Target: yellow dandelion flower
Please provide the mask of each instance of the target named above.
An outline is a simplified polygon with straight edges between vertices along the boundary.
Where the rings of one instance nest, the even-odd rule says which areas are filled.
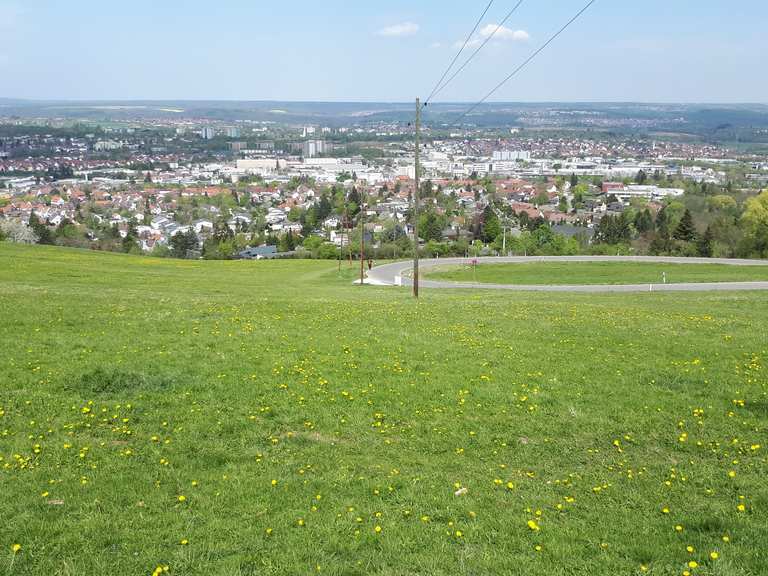
[[[180,541],[180,545],[185,546],[189,544],[189,543],[188,539],[183,539],[181,540]]]
[[[19,544],[17,543],[12,545],[11,549],[14,554],[18,553],[22,548],[23,547]]]
[[[716,560],[720,557],[719,556],[718,552],[714,551],[712,551],[709,556],[711,560]]]
[[[692,560],[688,562],[688,567],[692,569],[694,569],[698,567],[698,563],[697,562]]]
[[[538,524],[533,520],[529,520],[527,523],[528,528],[533,531],[538,531],[540,528]]]
[[[187,498],[186,497],[185,495],[179,495],[178,497],[178,501],[181,502],[185,502]]]
[[[380,525],[376,525],[374,529],[374,530],[377,534],[382,532],[382,527]]]

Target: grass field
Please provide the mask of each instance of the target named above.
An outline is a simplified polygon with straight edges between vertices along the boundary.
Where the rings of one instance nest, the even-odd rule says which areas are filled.
[[[490,264],[442,266],[428,271],[429,279],[462,282],[527,285],[550,284],[570,284],[574,285],[597,284],[629,284],[662,283],[664,273],[668,283],[747,281],[768,281],[768,266],[740,266],[721,264],[693,264],[614,262],[539,262],[535,263]]]
[[[427,291],[416,304],[405,289],[351,286],[356,270],[321,261],[225,262],[176,261],[0,243],[0,575],[154,574],[203,575],[317,574],[354,575],[556,574],[761,575],[768,573],[767,397],[768,293],[548,294]]]

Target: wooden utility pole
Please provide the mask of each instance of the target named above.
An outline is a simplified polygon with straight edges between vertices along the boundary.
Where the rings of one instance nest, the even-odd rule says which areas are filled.
[[[341,224],[341,228],[342,234],[339,239],[340,243],[338,255],[338,271],[340,274],[341,270],[341,265],[343,258],[343,248],[344,246],[343,241],[344,221],[342,218]]]
[[[503,256],[507,256],[506,245],[506,237],[507,227],[506,224],[503,228],[503,241],[502,254]]]
[[[415,189],[413,193],[413,219],[414,241],[413,283],[413,297],[419,298],[419,238],[418,229],[420,202],[420,139],[421,117],[421,103],[419,98],[416,98],[415,140]]]
[[[348,217],[347,209],[345,206],[344,224],[345,228],[344,229],[345,234],[347,234],[347,242],[349,262],[350,269],[352,265],[351,234],[351,227],[348,226],[352,223]]]
[[[364,286],[364,271],[365,249],[365,203],[361,201],[360,216],[360,232],[361,236],[360,253],[360,286]]]

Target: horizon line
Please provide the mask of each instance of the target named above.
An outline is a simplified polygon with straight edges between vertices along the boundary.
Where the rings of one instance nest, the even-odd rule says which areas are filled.
[[[315,104],[374,104],[397,105],[414,105],[416,100],[392,100],[352,99],[348,100],[336,99],[248,99],[220,98],[24,98],[0,96],[0,102],[39,103],[56,103],[137,102],[179,102],[202,103],[208,102],[217,103],[266,103]],[[662,100],[598,100],[585,99],[565,100],[544,100],[493,100],[485,102],[479,105],[520,104],[626,104],[657,105],[733,105],[746,106],[751,105],[768,106],[768,102],[719,100],[706,101]],[[429,105],[469,105],[475,103],[475,100],[432,101]]]

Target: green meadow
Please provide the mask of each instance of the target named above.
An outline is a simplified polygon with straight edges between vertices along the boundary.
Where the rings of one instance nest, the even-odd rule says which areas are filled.
[[[629,284],[662,283],[665,276],[667,283],[768,281],[768,266],[740,266],[724,264],[691,264],[624,262],[535,262],[537,263],[488,264],[449,266],[441,266],[428,272],[429,279],[465,282],[529,285],[547,284],[572,285],[601,284]]]
[[[352,575],[619,574],[756,576],[768,573],[768,378],[768,292],[713,293],[553,294],[426,290],[416,303],[405,289],[351,285],[358,268],[326,261],[215,262],[163,260],[115,254],[0,243],[0,574],[17,575]],[[626,265],[624,275],[646,276],[645,266]]]

